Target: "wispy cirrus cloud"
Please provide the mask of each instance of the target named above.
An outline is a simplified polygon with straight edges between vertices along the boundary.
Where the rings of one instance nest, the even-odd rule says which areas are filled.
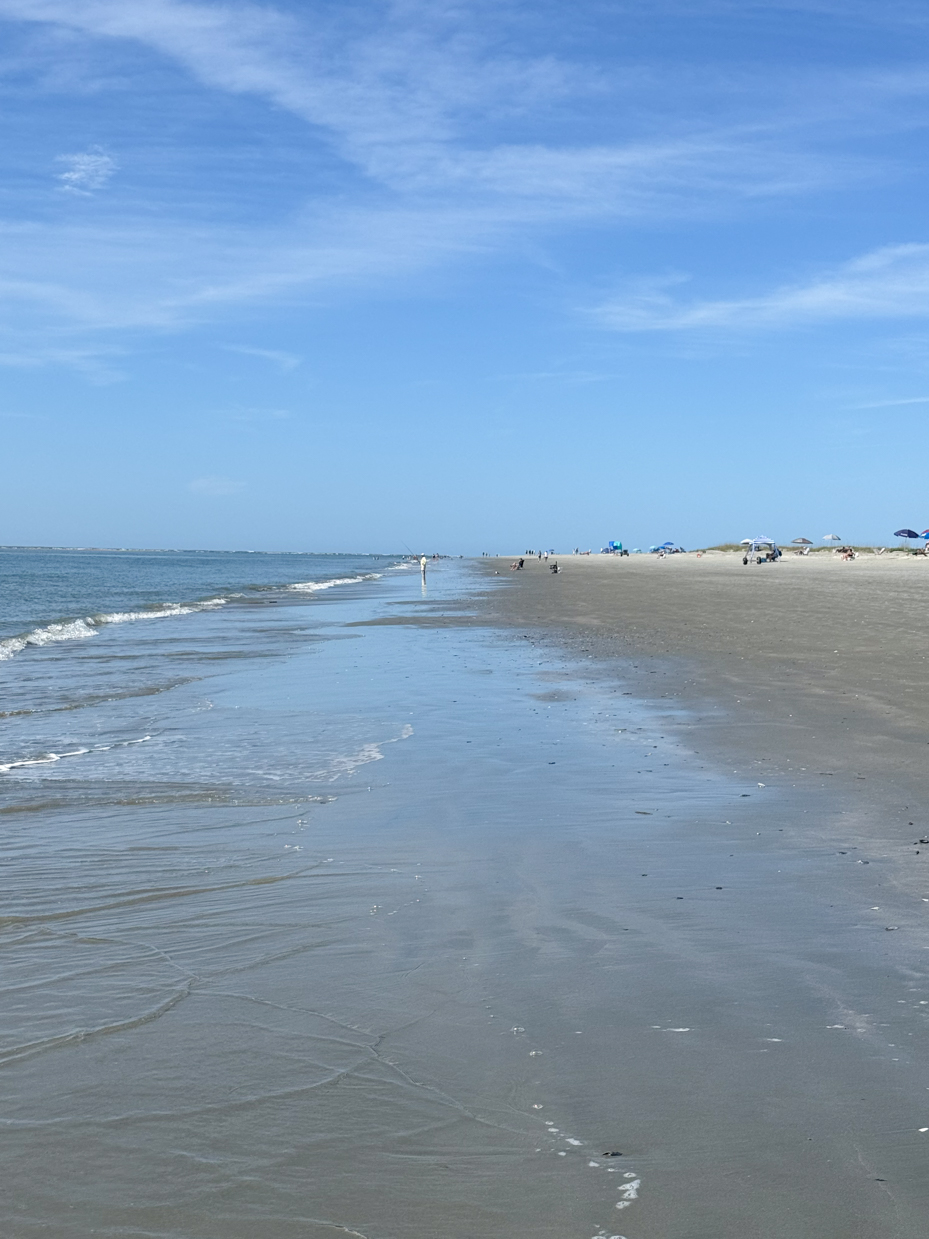
[[[388,180],[422,167],[470,120],[491,110],[517,112],[568,90],[580,87],[581,76],[551,56],[505,56],[490,50],[465,18],[467,10],[415,4],[370,6],[360,22],[347,11],[344,23],[302,19],[278,9],[247,3],[198,3],[185,0],[0,0],[0,16],[68,28],[93,37],[138,42],[182,65],[203,84],[219,90],[262,98],[327,132],[345,158]],[[398,164],[396,151],[406,155]]]
[[[416,3],[369,5],[362,21],[331,22],[300,20],[292,13],[246,3],[196,3],[185,0],[0,0],[0,16],[68,28],[93,38],[138,43],[176,62],[206,87],[262,99],[308,123],[346,161],[378,185],[405,195],[462,194],[515,211],[517,202],[537,201],[537,213],[586,203],[586,213],[636,213],[676,197],[678,207],[708,195],[794,192],[848,178],[851,161],[830,161],[778,141],[785,122],[746,124],[677,118],[672,134],[653,130],[647,138],[630,134],[628,120],[618,115],[614,140],[592,142],[557,116],[559,105],[616,103],[632,89],[625,109],[629,116],[639,113],[646,99],[634,90],[639,75],[628,67],[620,79],[550,54],[504,54],[484,35],[475,6],[439,6]],[[547,119],[565,133],[562,141],[512,140],[511,134],[544,128]],[[660,96],[660,81],[650,86]]]
[[[737,299],[683,301],[672,296],[668,288],[685,283],[687,276],[669,276],[642,281],[597,308],[594,313],[603,326],[622,332],[787,329],[840,321],[874,319],[902,319],[929,316],[929,243],[913,243],[880,248],[803,283],[781,286],[759,296]]]
[[[287,351],[240,345],[223,345],[224,350],[245,356],[252,357],[268,362],[276,367],[283,373],[287,373],[299,367],[302,362],[301,358]]]
[[[756,200],[804,195],[869,176],[875,161],[832,150],[827,159],[809,134],[811,109],[746,106],[747,86],[734,90],[741,103],[693,114],[685,107],[666,112],[667,81],[656,71],[574,63],[562,53],[520,50],[488,29],[488,11],[470,0],[454,5],[407,0],[314,10],[198,0],[0,0],[0,17],[68,36],[58,54],[65,55],[74,38],[107,49],[115,64],[128,47],[180,67],[198,89],[246,98],[300,120],[308,164],[324,147],[347,188],[338,195],[308,192],[287,217],[242,228],[224,221],[196,229],[170,195],[123,207],[104,222],[46,219],[20,228],[20,246],[1,261],[0,309],[13,335],[179,329],[251,303],[294,300],[321,286],[351,287],[497,253],[522,242],[527,228],[543,230],[593,222],[650,222],[727,216]],[[685,327],[691,314],[725,317],[724,305],[682,306],[656,288],[603,309],[601,319],[628,330]],[[115,160],[91,146],[60,173],[60,187],[83,198],[102,188],[115,171]],[[286,370],[289,358],[255,351]],[[111,202],[116,195],[100,195],[87,209]],[[929,90],[913,78],[909,91]]]
[[[240,493],[245,489],[244,483],[226,477],[212,475],[195,479],[189,482],[187,489],[194,494],[210,498],[225,497]]]
[[[852,407],[859,410],[875,409],[929,403],[929,396],[922,396],[918,397],[913,397],[893,399],[888,399],[858,404]]]
[[[114,174],[117,168],[117,161],[98,147],[93,147],[86,151],[78,153],[59,155],[56,160],[66,168],[56,176],[61,188],[67,192],[85,195],[104,187]]]

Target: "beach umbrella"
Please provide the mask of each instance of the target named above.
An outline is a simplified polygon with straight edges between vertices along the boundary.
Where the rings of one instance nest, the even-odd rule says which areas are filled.
[[[906,540],[908,547],[910,538],[917,538],[921,536],[917,532],[907,528],[904,528],[894,532],[894,536],[902,538]]]
[[[842,540],[838,534],[831,534],[823,535],[823,540],[828,541],[837,542]]]
[[[744,539],[740,541],[739,545],[746,546],[750,546],[753,539]]]
[[[812,541],[807,539],[803,537],[799,537],[792,540],[792,544],[796,545],[809,546],[813,545]]]

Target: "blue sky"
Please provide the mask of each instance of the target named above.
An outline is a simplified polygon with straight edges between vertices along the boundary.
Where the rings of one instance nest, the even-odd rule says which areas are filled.
[[[0,190],[2,543],[340,550],[440,549],[455,553],[678,540],[690,546],[764,533],[887,543],[900,525],[929,526],[922,423],[929,406],[929,9],[918,3],[752,3],[748,0],[400,3],[189,3],[184,0],[0,0],[3,181]]]

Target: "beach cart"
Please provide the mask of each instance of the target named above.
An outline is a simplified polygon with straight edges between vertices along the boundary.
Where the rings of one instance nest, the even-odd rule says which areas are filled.
[[[752,563],[763,564],[776,562],[782,553],[774,540],[767,538],[757,538],[751,540],[745,547],[743,557],[743,566]]]

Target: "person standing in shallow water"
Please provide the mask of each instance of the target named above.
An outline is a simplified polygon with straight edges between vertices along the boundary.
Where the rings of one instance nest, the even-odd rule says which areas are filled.
[[[420,563],[423,582],[426,578],[427,559],[424,554],[421,558]]]

